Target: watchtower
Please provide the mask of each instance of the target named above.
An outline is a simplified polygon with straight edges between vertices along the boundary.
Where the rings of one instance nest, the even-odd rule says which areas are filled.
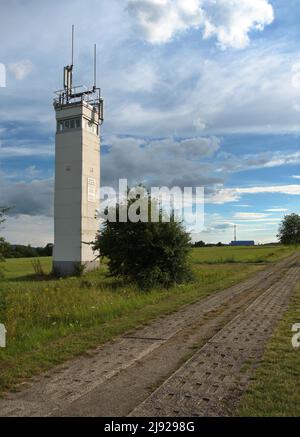
[[[67,276],[76,273],[78,266],[84,266],[87,271],[98,267],[98,262],[90,244],[94,240],[100,224],[96,218],[96,211],[99,207],[100,171],[100,127],[103,122],[103,101],[100,88],[97,88],[96,81],[97,71],[96,44],[94,50],[94,85],[90,88],[82,87],[73,87],[74,49],[74,25],[72,31],[72,63],[64,68],[63,90],[57,91],[54,101],[54,107],[56,114],[55,177],[54,228],[53,271],[60,276]]]

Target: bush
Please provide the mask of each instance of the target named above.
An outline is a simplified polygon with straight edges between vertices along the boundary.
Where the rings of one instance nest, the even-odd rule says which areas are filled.
[[[39,259],[35,260],[34,259],[31,263],[34,270],[36,276],[41,277],[45,276],[45,273],[41,263]]]
[[[94,243],[94,251],[100,251],[101,257],[107,257],[110,274],[137,283],[141,289],[148,289],[158,285],[165,287],[184,282],[191,279],[191,272],[188,261],[188,256],[190,249],[190,238],[184,229],[181,223],[176,222],[173,214],[169,222],[162,221],[163,213],[159,211],[159,222],[141,221],[134,223],[128,220],[125,224],[119,220],[120,209],[125,207],[118,205],[115,209],[115,215],[117,220],[113,222],[106,220]],[[142,200],[148,204],[148,218],[155,207],[158,211],[158,206],[152,202],[148,194]],[[127,203],[127,217],[132,201]]]
[[[280,224],[278,237],[280,240],[281,244],[287,245],[291,245],[295,244],[296,245],[300,244],[300,215],[294,213],[289,215],[285,216],[281,224]]]

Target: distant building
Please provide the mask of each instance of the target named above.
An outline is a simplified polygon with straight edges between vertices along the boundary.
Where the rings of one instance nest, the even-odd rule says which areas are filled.
[[[231,241],[230,246],[234,246],[238,247],[245,246],[255,246],[255,241],[250,240],[242,241],[237,240],[237,225],[234,225],[234,241]]]
[[[255,246],[255,241],[232,241],[230,244],[230,246]]]

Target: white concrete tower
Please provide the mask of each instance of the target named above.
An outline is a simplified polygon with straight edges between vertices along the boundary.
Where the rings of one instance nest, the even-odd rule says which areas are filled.
[[[54,213],[54,237],[53,270],[56,275],[67,276],[75,273],[80,265],[84,266],[87,271],[98,267],[99,263],[90,243],[94,241],[96,234],[99,229],[99,223],[96,217],[96,211],[99,206],[100,172],[100,127],[103,121],[103,102],[100,89],[96,87],[96,46],[95,49],[95,81],[92,89],[83,91],[73,88],[72,84],[73,62],[73,48],[72,52],[72,65],[64,68],[64,89],[58,92],[54,103],[57,125],[55,155],[55,190]]]

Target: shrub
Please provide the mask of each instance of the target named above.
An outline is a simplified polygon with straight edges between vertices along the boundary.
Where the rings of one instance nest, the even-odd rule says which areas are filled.
[[[168,223],[162,218],[167,216],[159,211],[157,205],[152,201],[146,192],[142,200],[148,205],[148,217],[151,217],[154,208],[157,208],[159,218],[158,222],[144,221],[140,220],[134,223],[128,219],[126,223],[119,220],[120,210],[123,206],[117,205],[115,209],[116,222],[106,220],[94,243],[94,251],[100,251],[101,257],[107,257],[110,274],[137,283],[141,289],[148,289],[158,285],[165,287],[184,282],[191,278],[191,272],[188,261],[188,256],[190,249],[190,236],[184,229],[182,224],[175,221],[173,213]],[[129,201],[126,208],[128,218],[129,209],[133,202]]]
[[[300,215],[294,213],[289,215],[285,216],[281,224],[280,224],[278,237],[280,240],[281,244],[287,245],[291,245],[295,244],[296,245],[300,244]]]
[[[45,272],[39,259],[35,259],[37,260],[33,260],[31,263],[34,271],[37,276],[41,277],[45,276]]]

